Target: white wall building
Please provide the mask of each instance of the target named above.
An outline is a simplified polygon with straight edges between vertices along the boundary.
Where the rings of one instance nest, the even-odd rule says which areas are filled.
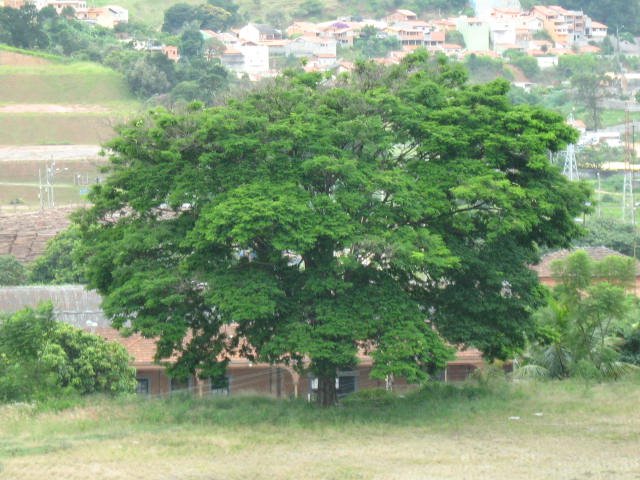
[[[285,46],[285,54],[297,57],[309,57],[321,55],[331,55],[335,58],[337,54],[337,42],[334,38],[308,37],[298,37]]]

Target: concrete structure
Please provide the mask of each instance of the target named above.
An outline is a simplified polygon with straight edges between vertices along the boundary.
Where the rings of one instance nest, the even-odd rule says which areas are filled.
[[[490,46],[490,32],[488,23],[478,18],[461,16],[456,21],[456,28],[463,36],[467,49],[475,51],[488,51]]]
[[[256,43],[267,40],[275,40],[282,39],[282,32],[270,26],[271,25],[249,23],[249,24],[241,28],[238,33],[238,38],[241,40]]]
[[[104,7],[90,8],[87,10],[86,20],[102,27],[113,29],[116,25],[128,23],[129,17],[128,9],[115,5],[109,5]]]
[[[284,54],[299,57],[310,57],[322,55],[330,55],[335,58],[337,54],[337,41],[332,38],[309,36],[300,36],[302,37],[295,38],[284,47]]]
[[[400,22],[415,21],[418,19],[417,14],[412,11],[404,9],[398,9],[391,14],[386,17],[386,22],[389,24]]]
[[[497,8],[500,9],[504,9],[521,10],[521,5],[519,0],[471,0],[470,3],[477,17],[484,19],[488,18],[493,10]]]

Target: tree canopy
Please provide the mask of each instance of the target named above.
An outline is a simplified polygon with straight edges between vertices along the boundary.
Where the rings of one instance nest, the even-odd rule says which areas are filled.
[[[93,207],[80,216],[88,283],[105,295],[104,308],[118,327],[130,321],[130,329],[158,338],[158,357],[178,356],[176,368],[212,376],[221,373],[231,352],[270,362],[285,362],[318,375],[323,404],[336,398],[333,380],[337,369],[356,365],[359,351],[370,353],[375,361],[372,376],[400,375],[416,382],[451,358],[447,343],[474,345],[491,357],[505,357],[523,345],[525,333],[534,329],[530,313],[543,302],[542,291],[528,265],[536,260],[538,245],[563,246],[580,231],[573,218],[582,212],[590,191],[583,183],[569,183],[548,160],[548,150],[557,150],[577,136],[559,115],[535,107],[510,105],[506,80],[470,86],[462,67],[419,51],[391,69],[361,62],[353,75],[329,82],[321,75],[290,71],[270,84],[217,108],[203,109],[197,104],[181,115],[157,109],[119,129],[119,137],[112,142],[111,176],[91,192]]]
[[[28,273],[27,269],[14,257],[10,255],[0,255],[0,286],[22,285],[26,282]]]

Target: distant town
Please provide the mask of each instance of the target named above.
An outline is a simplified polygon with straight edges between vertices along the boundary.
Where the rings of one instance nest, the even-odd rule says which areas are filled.
[[[472,54],[499,58],[509,51],[519,52],[536,58],[540,70],[556,66],[561,55],[600,53],[600,43],[607,37],[608,27],[580,11],[569,10],[559,6],[535,6],[530,9],[522,9],[517,1],[478,0],[473,4],[475,17],[463,15],[448,18],[422,19],[411,10],[398,9],[379,19],[345,17],[323,22],[295,21],[283,31],[266,24],[249,23],[241,28],[224,31],[200,30],[205,46],[203,53],[208,59],[219,59],[221,64],[239,76],[245,76],[254,81],[277,75],[288,58],[304,59],[303,64],[306,71],[349,71],[354,67],[346,54],[364,33],[374,34],[376,40],[395,39],[397,48],[372,59],[382,64],[397,64],[407,54],[419,48],[460,59]],[[87,7],[87,1],[75,0],[36,0],[32,2],[39,9],[52,5],[58,14],[72,9],[77,19],[109,28],[129,21],[129,12],[121,6]],[[160,51],[173,61],[179,61],[180,53],[178,46],[161,44],[153,40],[123,36],[121,41],[130,42],[136,50]],[[28,0],[5,0],[4,6],[20,8]]]

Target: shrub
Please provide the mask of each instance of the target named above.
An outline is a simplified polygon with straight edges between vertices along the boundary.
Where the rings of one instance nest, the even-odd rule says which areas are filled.
[[[53,307],[49,302],[34,310],[28,308],[0,320],[0,401],[45,400],[52,397],[64,397],[97,393],[115,394],[133,392],[135,387],[135,370],[129,366],[129,355],[122,345],[108,342],[99,336],[88,333],[67,324],[56,322],[53,317]]]

